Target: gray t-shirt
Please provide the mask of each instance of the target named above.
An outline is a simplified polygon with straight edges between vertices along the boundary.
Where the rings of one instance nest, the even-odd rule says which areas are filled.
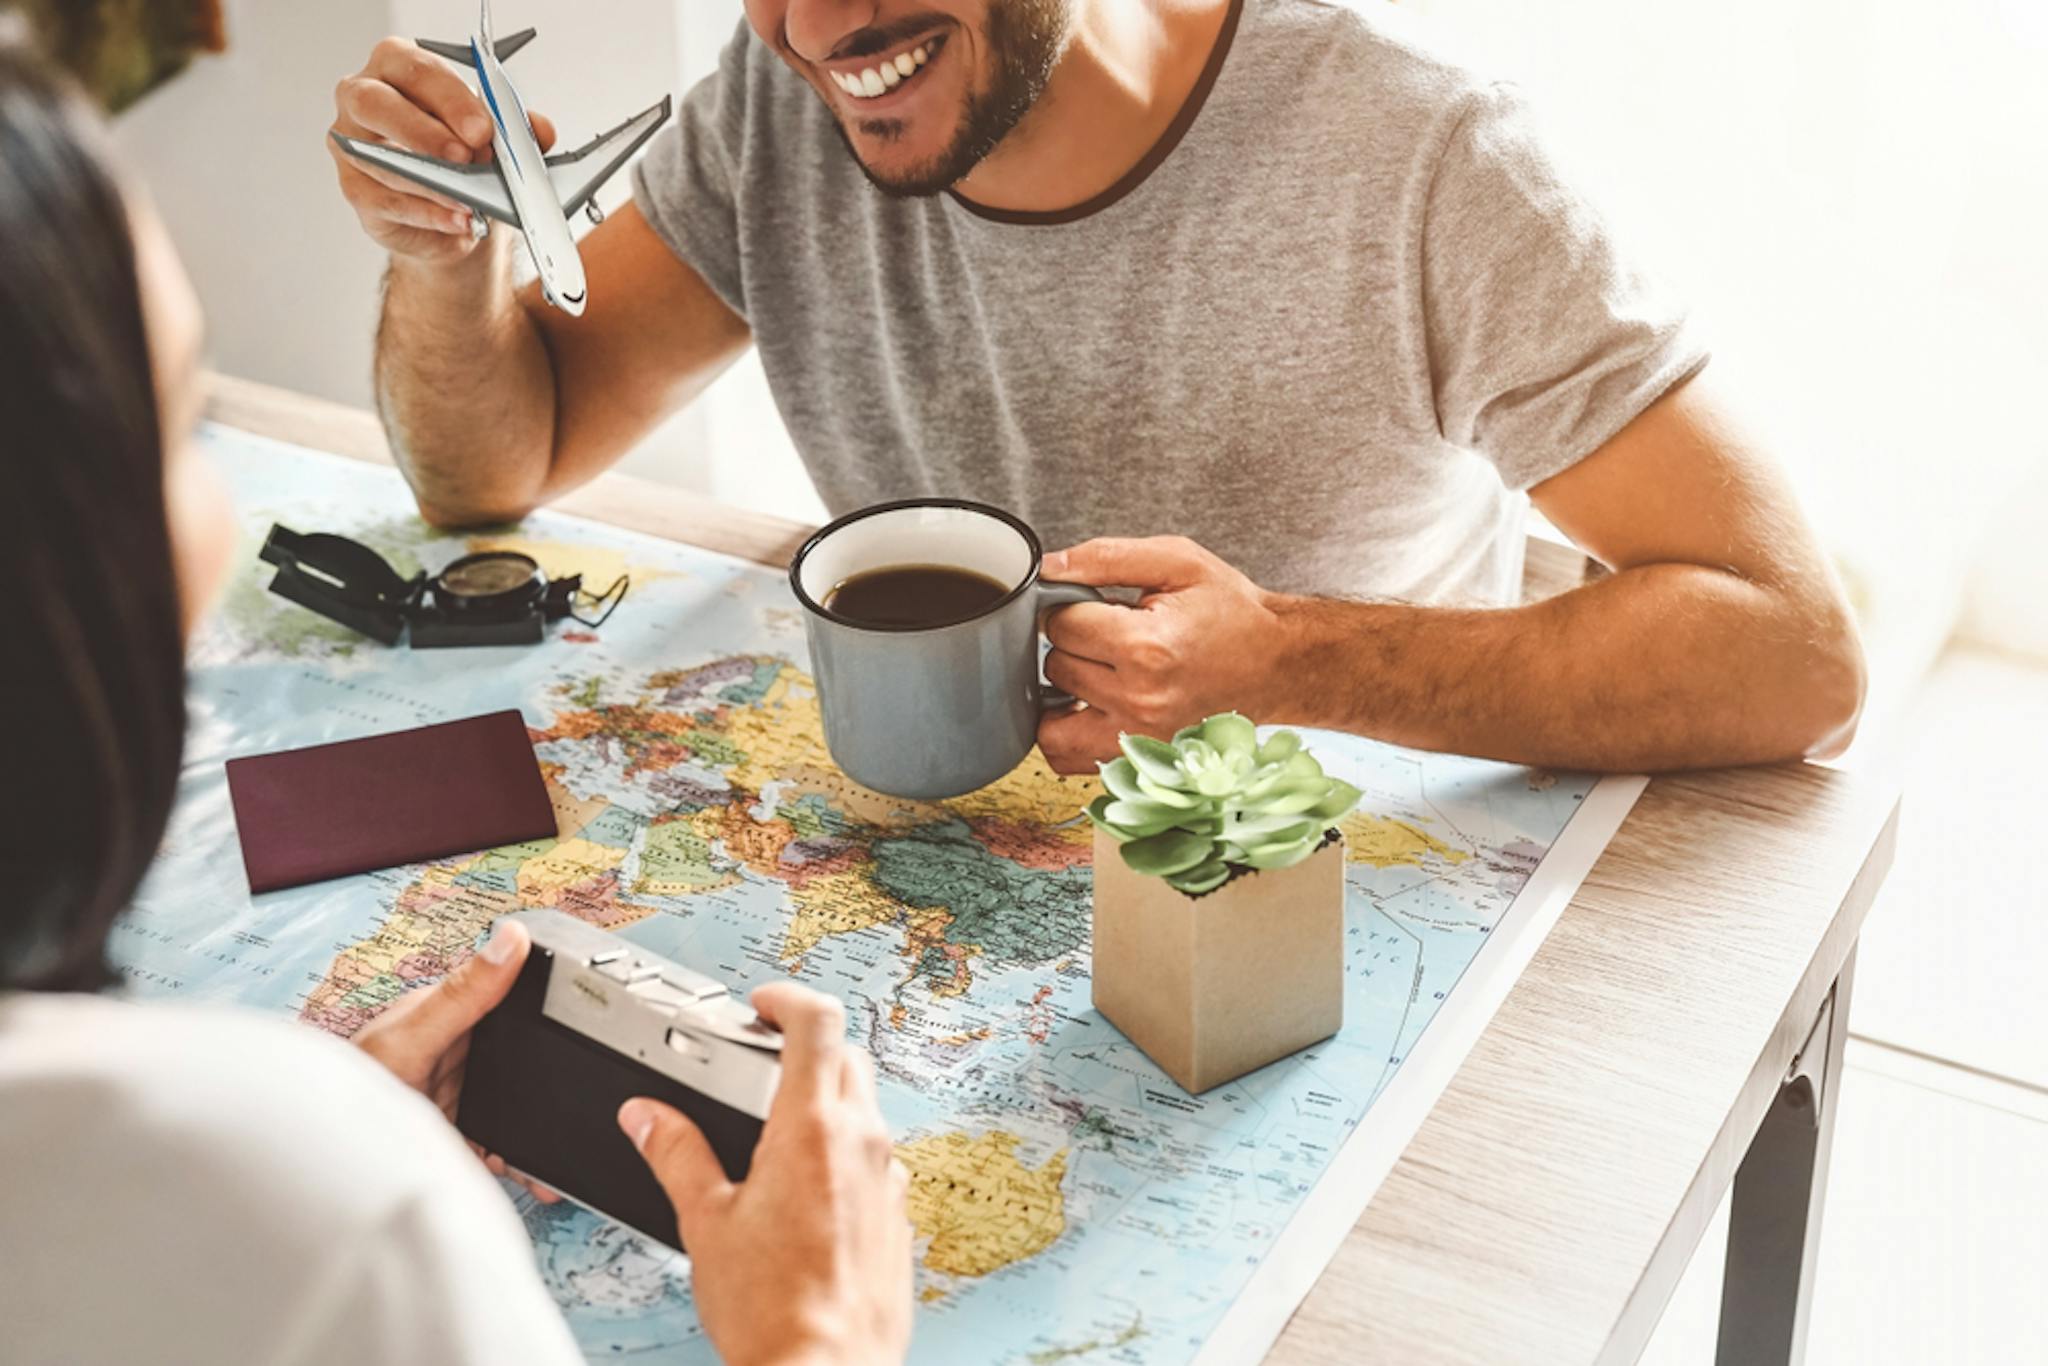
[[[816,93],[745,27],[636,169],[637,202],[654,228],[752,328],[774,400],[829,509],[929,494],[1007,506],[1035,526],[1049,551],[1100,535],[1186,534],[1273,589],[1435,601],[1513,601],[1519,584],[1524,490],[1587,455],[1706,359],[1682,330],[1682,310],[1624,259],[1597,216],[1556,174],[1517,95],[1434,54],[1392,9],[1355,10],[1312,0],[1239,0],[1193,99],[1146,162],[1096,200],[1059,215],[984,211],[953,195],[892,200],[865,180]]]

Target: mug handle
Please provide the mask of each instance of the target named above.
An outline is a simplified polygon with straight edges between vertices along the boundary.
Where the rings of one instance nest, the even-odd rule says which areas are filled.
[[[1037,585],[1037,614],[1040,621],[1048,613],[1063,607],[1083,603],[1101,603],[1114,601],[1102,591],[1088,585],[1040,579]],[[1053,687],[1040,677],[1036,683],[1036,694],[1041,712],[1054,711],[1074,705],[1078,699]]]

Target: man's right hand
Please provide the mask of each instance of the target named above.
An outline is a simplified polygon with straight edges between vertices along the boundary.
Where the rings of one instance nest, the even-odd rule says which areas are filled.
[[[880,1116],[869,1057],[844,1045],[845,1018],[840,1003],[794,984],[774,984],[755,991],[752,1004],[783,1033],[782,1076],[746,1181],[732,1184],[700,1131],[677,1110],[645,1098],[625,1103],[618,1120],[669,1194],[691,1259],[696,1301],[705,1328],[722,1359],[737,1366],[797,1362],[898,1362],[907,1348],[911,1330],[912,1230],[906,1215],[907,1177]]]
[[[335,89],[336,118],[329,131],[360,140],[380,142],[432,157],[462,163],[489,161],[492,155],[492,123],[484,103],[451,64],[404,38],[390,37],[378,42],[362,70],[343,79]],[[330,138],[325,142],[337,165],[343,197],[353,206],[370,238],[395,256],[430,262],[453,262],[467,257],[479,245],[470,228],[470,210],[407,179],[352,159]],[[550,121],[537,114],[530,119],[539,145],[546,151],[556,136]]]

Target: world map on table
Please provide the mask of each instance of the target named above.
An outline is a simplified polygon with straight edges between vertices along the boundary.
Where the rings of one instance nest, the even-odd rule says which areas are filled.
[[[1344,825],[1348,864],[1346,1024],[1334,1039],[1197,1098],[1180,1090],[1090,1007],[1090,780],[1058,777],[1035,755],[999,784],[950,802],[906,802],[861,789],[838,772],[825,749],[798,609],[779,571],[547,512],[504,534],[450,538],[422,524],[393,472],[211,427],[202,436],[234,488],[246,539],[229,592],[193,650],[191,740],[178,805],[156,869],[114,938],[115,961],[138,996],[239,1001],[348,1036],[408,988],[435,980],[468,955],[500,914],[555,906],[740,988],[792,976],[845,1000],[855,1041],[875,1055],[885,1113],[911,1176],[910,1213],[917,1232],[917,1362],[1187,1361],[1207,1339],[1589,792],[1594,780],[1314,733],[1317,755],[1367,795]],[[250,898],[221,767],[226,759],[510,708],[523,711],[560,821],[560,837]],[[269,594],[255,549],[272,522],[363,539],[407,574],[479,548],[517,548],[598,588],[629,573],[625,603],[599,631],[565,622],[540,646],[421,651],[379,646]],[[507,1186],[533,1236],[540,1270],[589,1357],[709,1361],[681,1258],[573,1204],[540,1205]]]

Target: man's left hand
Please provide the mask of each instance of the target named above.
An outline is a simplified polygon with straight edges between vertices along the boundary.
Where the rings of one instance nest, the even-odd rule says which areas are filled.
[[[1047,635],[1053,647],[1044,664],[1047,680],[1088,705],[1047,716],[1038,727],[1039,747],[1055,771],[1078,774],[1115,755],[1120,731],[1163,737],[1220,711],[1238,710],[1264,722],[1280,683],[1273,665],[1281,627],[1274,597],[1220,558],[1185,537],[1094,540],[1044,558],[1044,579],[1143,590],[1137,606],[1085,603],[1059,609],[1048,618]]]

